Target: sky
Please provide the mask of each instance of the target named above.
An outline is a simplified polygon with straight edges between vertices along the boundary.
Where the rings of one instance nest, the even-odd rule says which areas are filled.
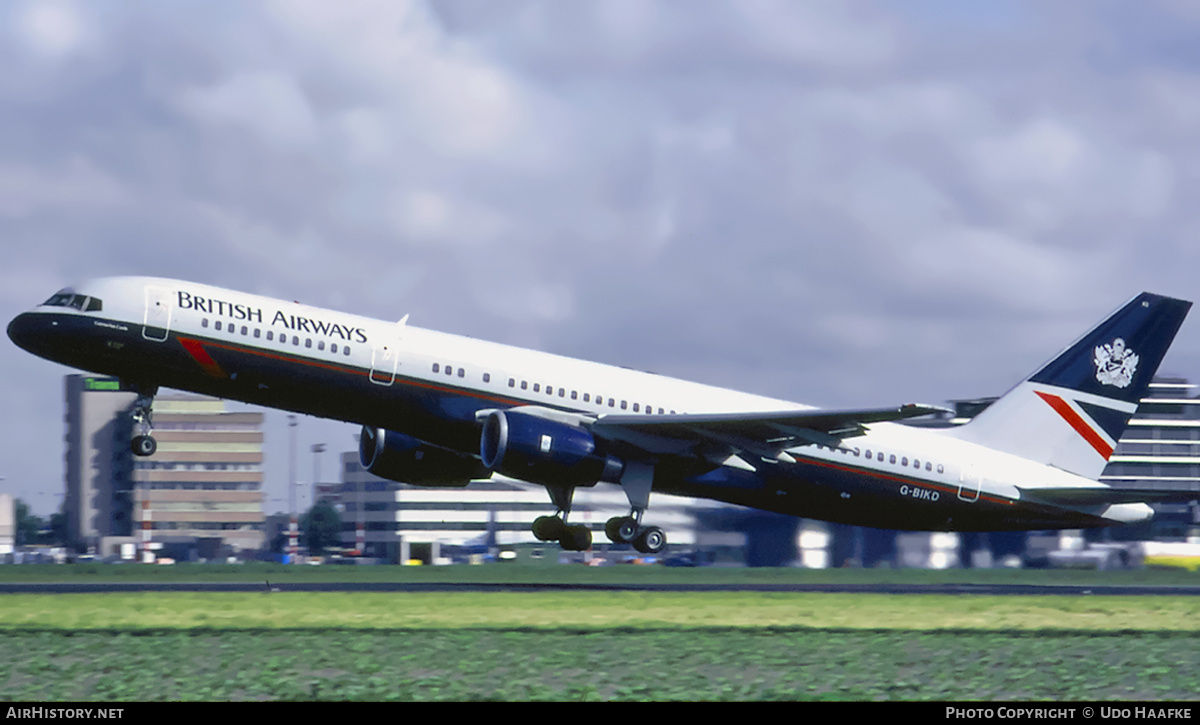
[[[1200,287],[1200,6],[1186,0],[1087,3],[815,0],[485,0],[75,2],[0,3],[0,317],[7,321],[69,284],[96,276],[142,274],[187,279],[385,319],[575,356],[825,407],[877,406],[1001,394],[1131,297],[1144,290],[1196,300]],[[15,493],[44,517],[57,508],[63,489],[63,377],[70,369],[33,357],[5,340],[0,345],[0,492]],[[301,483],[312,481],[312,444],[326,443],[321,478],[335,477],[334,453],[355,447],[353,426],[304,418],[297,429]],[[285,414],[266,413],[266,508],[284,509],[289,449]],[[1160,372],[1200,380],[1200,320],[1186,321]]]

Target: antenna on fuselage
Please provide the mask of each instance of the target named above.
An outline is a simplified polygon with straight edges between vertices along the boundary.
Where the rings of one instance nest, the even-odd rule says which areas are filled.
[[[401,326],[407,325],[406,324],[410,315],[406,314],[399,320],[397,324]]]

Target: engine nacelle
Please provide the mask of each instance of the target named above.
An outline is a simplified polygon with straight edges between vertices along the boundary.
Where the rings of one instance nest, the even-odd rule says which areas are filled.
[[[601,481],[618,483],[624,466],[621,461],[602,450],[599,443],[589,431],[581,427],[517,411],[492,411],[485,420],[481,437],[481,456],[484,466],[497,473],[533,483],[566,486],[589,486]]]
[[[359,456],[361,465],[374,475],[391,480],[419,486],[440,487],[465,487],[474,479],[490,477],[491,472],[472,457],[463,456],[447,450],[434,447],[408,435],[383,429],[364,426],[360,437]]]

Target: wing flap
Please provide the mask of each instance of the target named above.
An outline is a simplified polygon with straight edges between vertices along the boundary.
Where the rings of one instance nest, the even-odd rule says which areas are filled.
[[[838,446],[843,439],[863,434],[867,424],[900,420],[948,411],[943,408],[926,405],[908,404],[897,407],[847,410],[797,410],[774,412],[640,416],[634,415],[602,416],[588,426],[598,436],[634,443],[652,449],[652,440],[670,440],[676,443],[707,444],[754,452],[776,454],[784,449],[798,445],[821,445]]]

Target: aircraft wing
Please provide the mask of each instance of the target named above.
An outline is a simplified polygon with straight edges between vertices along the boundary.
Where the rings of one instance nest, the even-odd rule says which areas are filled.
[[[1200,499],[1200,491],[1171,489],[1141,489],[1098,487],[1080,487],[1076,488],[1054,488],[1020,489],[1022,498],[1059,506],[1090,506],[1108,504],[1139,503],[1184,503]]]
[[[686,450],[731,448],[774,458],[786,448],[812,444],[839,447],[842,439],[865,434],[867,424],[900,420],[948,411],[943,408],[925,405],[908,404],[897,407],[847,410],[828,410],[820,409],[773,412],[639,416],[635,415],[601,416],[588,426],[595,435],[632,444],[656,453],[681,453]]]

